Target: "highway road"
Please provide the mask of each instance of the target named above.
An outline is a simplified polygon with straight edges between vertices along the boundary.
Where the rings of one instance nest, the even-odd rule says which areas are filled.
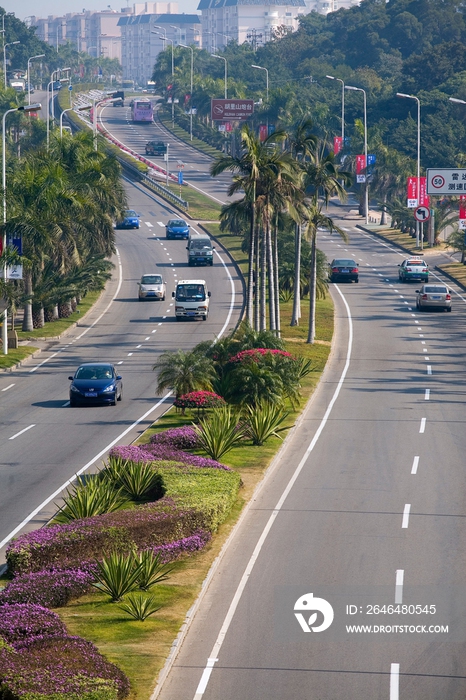
[[[209,170],[213,159],[195,148],[176,139],[157,119],[151,124],[134,124],[131,120],[131,111],[128,103],[123,107],[105,106],[99,113],[99,121],[111,135],[147,159],[164,168],[165,163],[162,157],[145,156],[145,145],[149,140],[162,141],[169,144],[169,172],[178,175],[177,163],[181,162],[185,164],[183,173],[185,182],[205,193],[218,203],[222,204],[226,201],[228,188],[231,182],[231,173],[224,173],[214,179],[210,177]]]
[[[50,496],[75,474],[86,468],[92,469],[99,465],[113,444],[129,444],[167,407],[167,401],[156,392],[156,375],[151,369],[161,352],[180,348],[189,349],[199,342],[232,330],[238,321],[242,305],[242,284],[226,253],[217,245],[213,268],[187,268],[185,241],[166,241],[164,224],[175,212],[141,186],[127,183],[129,204],[141,214],[140,230],[116,231],[115,274],[94,310],[78,326],[52,347],[13,372],[0,373],[0,555],[4,554],[4,546],[15,531],[37,527],[54,511],[53,502],[45,505]],[[124,392],[123,401],[114,407],[87,407],[70,409],[68,405],[69,377],[81,362],[107,359],[116,364],[123,378]],[[177,280],[185,278],[205,278],[212,293],[208,322],[175,323],[172,295]],[[166,302],[138,302],[137,285],[142,273],[162,272],[167,284]],[[198,231],[194,223],[191,230]]]
[[[329,257],[356,257],[361,268],[360,284],[332,285],[337,320],[334,348],[323,379],[299,424],[243,516],[200,601],[199,607],[158,697],[162,700],[271,700],[298,699],[463,700],[466,694],[466,673],[464,617],[466,604],[465,579],[466,546],[462,534],[466,512],[463,457],[466,446],[464,399],[466,298],[454,286],[453,313],[415,311],[415,284],[398,283],[398,267],[404,255],[343,220],[339,222],[351,235],[350,245],[322,231],[319,244]],[[365,632],[355,630],[351,625],[365,625]]]
[[[360,284],[332,285],[336,316],[336,332],[331,358],[313,399],[236,528],[208,586],[158,697],[162,700],[301,700],[370,699],[385,700],[463,700],[466,693],[466,672],[464,627],[466,550],[461,532],[466,512],[462,458],[466,448],[463,383],[465,360],[465,296],[453,286],[453,313],[418,313],[414,306],[414,285],[398,283],[397,265],[404,255],[341,219],[352,239],[348,245],[322,231],[318,242],[329,258],[348,255],[360,261]],[[134,192],[130,203],[143,213],[141,232],[118,232],[118,248],[123,265],[120,290],[117,277],[101,302],[103,307],[117,294],[106,314],[81,338],[79,328],[45,365],[42,357],[18,373],[0,376],[0,439],[2,447],[0,470],[1,525],[3,530],[54,488],[126,431],[125,442],[137,434],[149,417],[132,426],[151,409],[156,416],[155,378],[149,369],[159,351],[188,341],[175,337],[181,327],[172,323],[168,309],[145,311],[147,305],[135,303],[135,284],[149,256],[170,275],[179,274],[182,243],[157,241],[157,225],[168,216]],[[98,409],[66,409],[69,368],[94,355],[96,347],[121,365],[126,392],[121,406]],[[224,327],[232,301],[223,268],[208,281],[222,309],[206,324],[193,324],[191,344]],[[118,139],[128,133],[124,108],[109,108]],[[204,156],[195,152],[192,163],[201,187],[208,187],[207,167],[200,164]],[[132,147],[149,139],[145,127],[137,127],[125,140]],[[341,209],[330,212],[338,219]]]

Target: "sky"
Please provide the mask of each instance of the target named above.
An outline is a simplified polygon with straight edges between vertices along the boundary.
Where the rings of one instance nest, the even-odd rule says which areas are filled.
[[[7,12],[14,12],[16,16],[23,21],[27,17],[32,15],[45,18],[49,15],[56,15],[61,16],[67,13],[76,12],[80,12],[84,9],[88,10],[101,11],[107,9],[110,3],[111,8],[118,11],[124,7],[133,5],[133,0],[93,0],[0,0],[0,6]],[[198,0],[178,0],[179,11],[188,13],[195,12],[199,3]]]

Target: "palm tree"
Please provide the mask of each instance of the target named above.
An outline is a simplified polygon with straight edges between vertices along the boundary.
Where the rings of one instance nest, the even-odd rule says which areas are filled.
[[[289,135],[289,143],[292,154],[301,162],[314,159],[318,142],[317,138],[313,133],[313,121],[308,117],[302,117],[295,125],[293,130]],[[295,228],[295,274],[293,294],[293,310],[290,325],[294,327],[298,325],[301,313],[300,308],[301,290],[300,286],[301,276],[301,270],[300,270],[301,258],[302,221],[296,221]]]
[[[191,351],[186,352],[179,350],[175,352],[164,352],[153,366],[153,370],[158,372],[158,378],[157,391],[160,392],[170,388],[174,390],[177,397],[198,390],[212,390],[212,382],[217,378],[212,360],[199,352]]]
[[[316,293],[317,263],[316,243],[318,227],[327,228],[330,232],[336,231],[343,239],[347,240],[346,233],[333,222],[332,218],[322,213],[323,206],[327,206],[332,195],[337,195],[343,202],[346,198],[346,191],[341,183],[350,184],[350,174],[342,170],[335,164],[333,152],[323,157],[324,143],[316,152],[314,160],[307,165],[305,181],[311,193],[306,212],[306,234],[309,238],[311,243],[311,264],[309,288],[310,299],[309,326],[307,342],[313,344],[315,337],[315,315]]]

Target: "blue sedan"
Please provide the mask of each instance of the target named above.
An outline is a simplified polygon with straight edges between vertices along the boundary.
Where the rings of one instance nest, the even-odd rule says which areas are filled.
[[[133,229],[131,228],[140,229],[140,222],[139,215],[133,210],[126,210],[124,213],[123,219],[117,223],[116,227],[120,229]]]
[[[185,220],[181,219],[170,219],[166,225],[166,239],[176,239],[178,238],[187,240],[189,237],[189,232],[190,226]]]
[[[116,405],[116,401],[121,401],[123,388],[122,381],[122,377],[116,373],[115,367],[110,363],[86,363],[79,366],[74,376],[68,377],[71,382],[70,389],[70,406],[73,407],[78,405],[89,404],[93,405],[100,404],[105,404]]]

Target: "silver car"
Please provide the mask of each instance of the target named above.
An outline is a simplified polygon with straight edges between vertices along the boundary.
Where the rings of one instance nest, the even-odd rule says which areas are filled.
[[[148,273],[141,276],[141,281],[138,283],[139,287],[139,301],[150,300],[155,300],[164,301],[166,294],[166,286],[161,275]]]
[[[437,308],[444,309],[448,312],[451,312],[451,290],[446,286],[442,284],[433,284],[432,283],[422,285],[420,289],[416,291],[417,295],[416,302],[416,306],[419,311],[429,308]]]

